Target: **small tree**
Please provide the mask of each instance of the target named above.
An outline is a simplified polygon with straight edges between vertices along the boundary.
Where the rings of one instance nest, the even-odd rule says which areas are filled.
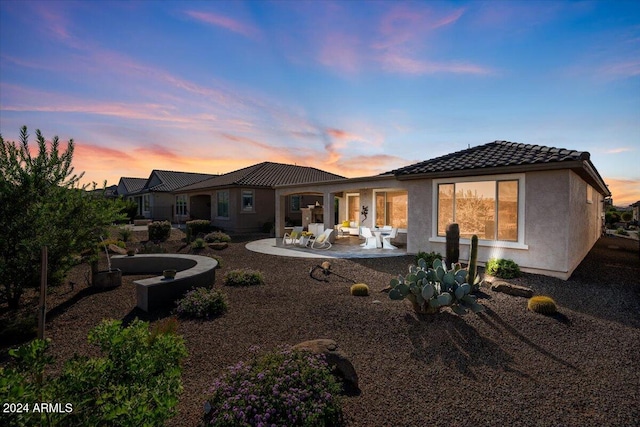
[[[37,156],[33,156],[29,148],[27,129],[25,125],[21,130],[19,143],[5,141],[0,134],[0,226],[4,237],[0,241],[0,276],[3,282],[5,296],[11,309],[18,308],[24,288],[38,285],[40,248],[45,245],[49,247],[48,274],[51,284],[59,284],[76,261],[75,255],[95,245],[100,235],[106,233],[106,228],[118,218],[123,206],[121,201],[108,200],[96,192],[87,192],[87,185],[80,187],[79,182],[83,174],[77,175],[73,173],[72,160],[74,148],[73,140],[69,141],[66,151],[61,153],[57,135],[51,142],[49,149],[40,131],[35,131],[38,145]]]

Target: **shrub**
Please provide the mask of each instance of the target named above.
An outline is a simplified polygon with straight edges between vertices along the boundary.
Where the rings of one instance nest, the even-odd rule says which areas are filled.
[[[224,278],[224,284],[228,286],[249,286],[260,285],[264,284],[264,279],[262,273],[258,271],[247,269],[236,269],[238,270],[233,270],[227,273]]]
[[[624,228],[620,227],[618,229],[617,227],[616,234],[619,235],[628,236],[628,233]]]
[[[14,343],[23,342],[27,340],[35,338],[37,331],[37,320],[36,316],[17,315],[14,317],[7,317],[6,319],[0,320],[0,341],[4,343]]]
[[[342,416],[340,395],[340,386],[331,373],[323,356],[308,352],[283,349],[266,354],[261,357],[254,356],[248,363],[241,362],[229,368],[215,381],[205,404],[204,424],[215,426],[258,426],[263,425],[294,426],[321,426],[340,425]]]
[[[171,224],[167,221],[154,221],[148,225],[148,233],[149,241],[157,242],[162,241],[166,241],[169,237],[171,233]]]
[[[200,238],[197,238],[191,245],[193,249],[202,249],[206,247],[206,243],[204,239]]]
[[[492,258],[487,262],[486,267],[486,273],[490,275],[499,277],[505,279],[509,279],[521,276],[519,267],[513,260],[507,259],[500,259]]]
[[[355,284],[350,287],[350,291],[351,295],[356,296],[368,296],[369,292],[369,289],[367,285],[363,283],[357,283],[359,284]]]
[[[103,251],[105,247],[107,247],[112,244],[124,249],[126,248],[126,243],[123,241],[115,239],[108,239],[98,242],[98,248]]]
[[[36,340],[9,353],[16,359],[16,367],[0,368],[0,402],[65,402],[63,409],[71,409],[71,412],[37,413],[33,412],[5,420],[6,414],[0,414],[0,425],[33,425],[64,426],[112,425],[126,426],[161,425],[175,413],[174,409],[178,402],[178,396],[182,390],[180,361],[187,355],[183,339],[172,332],[170,326],[165,332],[160,325],[155,335],[150,334],[147,323],[136,320],[123,329],[120,321],[104,321],[89,333],[89,342],[98,345],[103,353],[103,357],[89,358],[76,355],[65,363],[61,374],[56,377],[45,377],[44,381],[38,382],[48,364],[52,363],[52,359],[46,355],[48,341]]]
[[[226,295],[222,292],[217,290],[201,287],[193,289],[186,293],[184,297],[176,302],[177,306],[175,311],[179,316],[197,318],[208,318],[217,316],[225,312],[228,308]]]
[[[427,266],[432,266],[435,259],[440,259],[442,261],[443,257],[440,253],[432,252],[427,253],[423,251],[419,251],[415,258],[415,264],[417,265],[419,261],[417,260],[422,259],[424,259],[426,263]]]
[[[535,312],[547,315],[555,314],[557,311],[556,305],[554,300],[547,296],[535,296],[530,298],[528,302],[528,309]]]
[[[205,236],[204,239],[207,243],[225,242],[229,242],[231,241],[231,237],[227,234],[219,231],[215,231],[215,232],[210,233]]]
[[[119,235],[122,241],[124,242],[128,242],[130,239],[133,233],[131,229],[124,227],[126,228],[121,228],[119,231]]]
[[[200,234],[205,235],[213,231],[219,230],[219,228],[211,225],[211,220],[192,220],[186,222],[186,228],[187,242],[190,242],[192,237],[196,237]]]

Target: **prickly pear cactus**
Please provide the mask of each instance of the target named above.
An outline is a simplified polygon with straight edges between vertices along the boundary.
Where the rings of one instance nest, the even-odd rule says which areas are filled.
[[[434,260],[432,267],[428,268],[424,259],[419,259],[417,266],[410,266],[409,273],[405,276],[400,275],[390,281],[390,287],[389,298],[393,300],[401,300],[406,299],[411,302],[415,311],[419,313],[434,314],[439,312],[441,308],[449,306],[456,314],[463,315],[469,310],[477,313],[484,310],[483,306],[478,303],[475,296],[471,295],[472,287],[467,281],[468,272],[457,263],[451,265],[451,269],[447,269],[446,265],[439,259]]]

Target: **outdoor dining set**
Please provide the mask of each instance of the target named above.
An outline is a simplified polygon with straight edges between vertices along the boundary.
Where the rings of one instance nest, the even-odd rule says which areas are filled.
[[[315,228],[316,233],[305,231],[303,227],[297,226],[290,231],[285,233],[282,240],[283,245],[288,246],[306,247],[313,249],[329,249],[332,245],[330,241],[330,237],[334,230],[330,228],[320,232]],[[378,228],[360,227],[359,237],[364,238],[364,242],[359,245],[364,249],[398,249],[391,242],[397,235],[399,229],[389,226],[386,226]]]

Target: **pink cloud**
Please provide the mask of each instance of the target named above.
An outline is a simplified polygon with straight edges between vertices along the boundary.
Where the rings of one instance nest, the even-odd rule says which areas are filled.
[[[619,147],[621,148],[617,148],[606,150],[605,153],[608,154],[617,154],[625,152],[634,151],[634,149],[626,147]]]
[[[601,67],[599,71],[602,74],[614,77],[634,77],[640,75],[640,60],[633,59],[628,61],[609,64]]]
[[[246,24],[225,16],[208,12],[190,11],[186,11],[185,14],[194,19],[202,22],[226,29],[252,39],[257,38],[260,33],[259,29],[253,26]]]
[[[357,72],[361,67],[361,49],[359,40],[355,35],[351,35],[339,33],[331,33],[326,35],[318,54],[318,61],[323,65],[350,74]]]
[[[435,62],[424,60],[415,59],[393,52],[381,55],[379,59],[384,69],[390,72],[397,72],[405,74],[410,74],[419,75],[441,73],[466,74],[485,75],[495,73],[492,69],[478,65],[461,62]]]

